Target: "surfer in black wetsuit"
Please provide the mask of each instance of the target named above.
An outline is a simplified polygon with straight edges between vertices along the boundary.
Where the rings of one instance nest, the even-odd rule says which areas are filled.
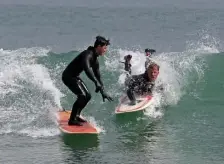
[[[123,63],[124,63],[125,67],[125,69],[124,67],[125,71],[127,71],[130,76],[131,74],[131,62],[130,64],[132,57],[129,53],[129,55],[126,55],[124,58],[125,62],[120,62]]]
[[[135,105],[136,103],[136,101],[135,94],[140,95],[147,94],[151,94],[155,84],[155,80],[156,80],[159,73],[159,65],[158,65],[155,63],[151,63],[148,67],[144,74],[137,75],[133,75],[126,84],[127,88],[128,87],[127,91],[127,95],[131,102],[130,105]]]
[[[96,87],[95,93],[96,92],[100,92],[104,102],[106,98],[108,101],[112,101],[113,99],[105,93],[103,83],[102,84],[99,68],[98,56],[103,56],[107,50],[107,46],[110,45],[109,40],[107,40],[103,37],[99,36],[97,36],[94,45],[94,47],[90,46],[89,46],[87,50],[85,50],[78,55],[66,68],[62,74],[62,80],[65,85],[75,94],[77,95],[77,99],[73,105],[72,110],[69,121],[68,122],[69,125],[75,125],[82,126],[81,122],[87,122],[81,118],[80,119],[80,114],[82,110],[87,104],[90,100],[91,99],[91,95],[87,88],[85,84],[79,76],[81,72],[85,71],[86,74],[89,79],[93,81]]]

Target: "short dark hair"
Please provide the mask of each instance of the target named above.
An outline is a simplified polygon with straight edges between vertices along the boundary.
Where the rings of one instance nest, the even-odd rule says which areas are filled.
[[[124,60],[131,59],[132,58],[132,54],[131,56],[130,54],[126,56],[125,55]]]
[[[128,54],[130,55],[127,55],[127,58],[132,58],[132,55]]]
[[[106,44],[106,46],[110,45],[110,41],[106,39],[104,38],[106,37],[98,36],[97,35],[96,40],[94,44],[94,46],[95,48],[99,46],[105,46]]]

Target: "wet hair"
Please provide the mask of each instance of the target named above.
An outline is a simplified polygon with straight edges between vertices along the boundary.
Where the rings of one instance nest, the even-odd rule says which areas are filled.
[[[95,49],[96,47],[101,46],[101,47],[106,45],[106,46],[110,45],[110,41],[101,36],[97,36],[96,39],[95,43],[94,44]]]
[[[150,52],[148,53],[152,53],[151,54],[156,52],[156,50],[152,49],[147,49],[149,48],[145,49],[145,53]]]
[[[155,67],[156,67],[159,72],[160,66],[154,62],[153,62],[148,66],[147,70],[152,69]]]

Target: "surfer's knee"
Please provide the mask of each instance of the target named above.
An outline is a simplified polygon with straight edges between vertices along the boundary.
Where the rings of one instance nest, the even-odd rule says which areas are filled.
[[[134,91],[133,89],[129,88],[127,91],[127,95],[130,100],[135,100]]]
[[[78,99],[77,99],[80,103],[84,103],[86,100],[86,96],[82,94],[80,95],[78,95]]]
[[[133,92],[134,91],[130,88],[127,89],[127,94],[132,94]]]
[[[92,96],[88,93],[84,95],[84,94],[78,96],[79,101],[85,103],[89,101],[90,101],[91,97]]]

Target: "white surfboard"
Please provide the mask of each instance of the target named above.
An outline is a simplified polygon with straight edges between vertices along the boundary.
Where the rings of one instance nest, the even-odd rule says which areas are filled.
[[[127,96],[122,96],[119,101],[120,101],[118,106],[116,107],[115,112],[117,114],[125,113],[129,112],[133,112],[143,110],[148,107],[151,103],[152,96],[150,95],[145,95],[147,96],[136,97],[137,102],[136,105],[130,105],[130,101]]]

